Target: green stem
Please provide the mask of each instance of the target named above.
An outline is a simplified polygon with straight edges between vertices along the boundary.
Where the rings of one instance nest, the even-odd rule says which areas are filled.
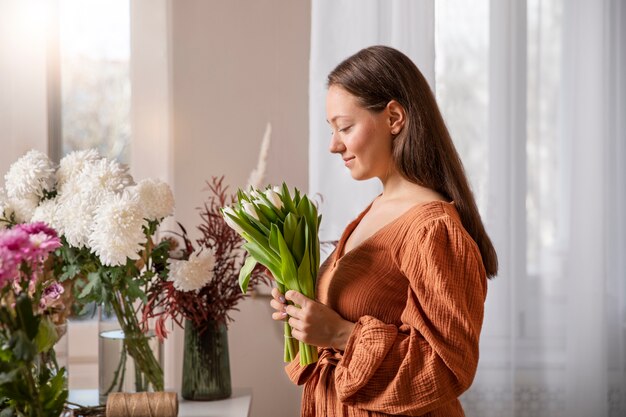
[[[44,415],[43,408],[38,395],[37,385],[35,380],[30,369],[26,369],[23,373],[27,382],[29,393],[28,397],[33,401],[26,405],[26,408],[35,411],[30,413],[31,416],[38,416],[43,417]]]
[[[147,388],[148,383],[152,386],[155,391],[164,391],[163,373],[162,369],[153,352],[149,345],[149,339],[143,333],[136,317],[134,310],[128,301],[122,297],[113,297],[111,301],[111,305],[116,314],[125,336],[124,341],[128,353],[134,360],[136,369],[143,373],[147,382],[142,388]]]

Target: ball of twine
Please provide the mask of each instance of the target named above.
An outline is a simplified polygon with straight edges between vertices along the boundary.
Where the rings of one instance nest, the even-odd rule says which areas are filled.
[[[143,392],[139,393],[109,393],[106,406],[106,417],[176,417],[178,414],[178,400],[176,392],[156,392],[152,393]]]

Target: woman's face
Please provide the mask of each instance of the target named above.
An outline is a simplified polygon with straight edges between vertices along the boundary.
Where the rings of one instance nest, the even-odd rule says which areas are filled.
[[[359,105],[357,98],[339,86],[332,86],[328,89],[326,104],[327,120],[333,130],[329,148],[331,153],[340,154],[346,167],[350,170],[352,177],[357,180],[365,180],[375,177],[382,178],[388,174],[393,163],[392,154],[392,136],[390,130],[390,121],[387,109],[377,113],[367,110]]]

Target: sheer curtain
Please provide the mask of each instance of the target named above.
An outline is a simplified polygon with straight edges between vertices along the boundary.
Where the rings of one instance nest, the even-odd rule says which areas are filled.
[[[626,5],[621,0],[483,0],[470,3],[459,0],[439,0],[435,3],[339,2],[313,0],[310,97],[310,192],[322,193],[326,238],[336,239],[345,225],[379,190],[364,184],[359,189],[341,168],[340,161],[327,155],[328,137],[324,111],[324,78],[334,65],[360,47],[380,42],[406,50],[429,77],[453,137],[463,159],[483,217],[500,257],[500,274],[490,284],[481,343],[481,363],[473,386],[462,398],[468,416],[540,416],[597,417],[626,415],[626,194]],[[409,39],[422,50],[435,51],[420,62],[398,39]],[[417,8],[401,10],[402,22],[393,22],[394,38],[380,28],[390,27],[389,11],[401,6]]]

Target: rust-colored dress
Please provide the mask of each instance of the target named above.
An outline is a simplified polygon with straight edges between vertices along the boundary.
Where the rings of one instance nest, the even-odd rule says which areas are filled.
[[[375,417],[393,415],[452,417],[465,416],[457,397],[469,387],[475,374],[478,360],[478,346],[487,286],[486,275],[478,247],[463,227],[454,203],[436,201],[414,206],[353,249],[342,255],[346,240],[367,212],[369,207],[346,228],[335,251],[320,268],[317,285],[317,300],[332,308],[345,319],[356,323],[344,351],[319,347],[319,362],[305,367],[299,366],[299,356],[285,368],[293,383],[304,384],[301,413],[302,417],[368,416]]]

